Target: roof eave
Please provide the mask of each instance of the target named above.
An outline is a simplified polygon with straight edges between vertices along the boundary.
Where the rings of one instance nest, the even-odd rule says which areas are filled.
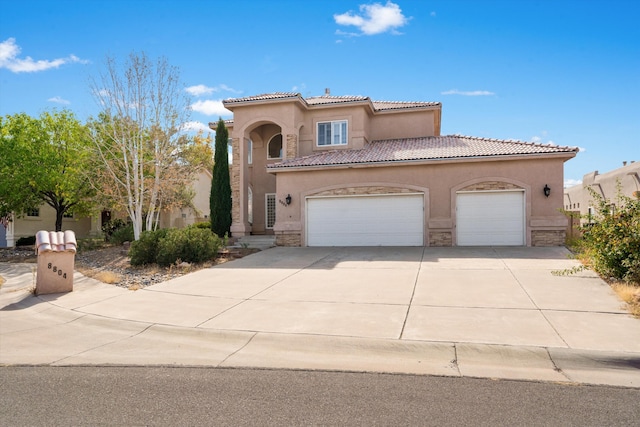
[[[441,110],[442,106],[440,103],[436,105],[427,105],[404,107],[393,108],[379,109],[375,109],[373,110],[375,114],[381,114],[398,113],[410,111],[426,111]]]
[[[227,100],[222,101],[224,107],[232,112],[234,108],[240,107],[267,104],[295,102],[297,101],[308,107],[308,105],[302,96],[299,93],[294,96],[285,97],[279,98],[274,98],[258,99],[241,101]]]
[[[367,98],[362,100],[349,100],[325,103],[307,104],[308,109],[325,109],[339,107],[350,107],[356,105],[364,105],[369,107],[371,111],[375,111],[371,100]]]
[[[233,119],[226,119],[228,120],[224,120],[226,128],[228,129],[232,129],[234,124]],[[209,122],[208,125],[209,129],[216,131],[218,122],[217,121],[215,122]]]
[[[477,156],[473,157],[456,157],[432,159],[425,159],[386,161],[355,163],[351,163],[324,165],[295,166],[289,167],[266,167],[267,173],[292,172],[296,172],[329,169],[333,170],[340,169],[365,168],[372,167],[391,167],[411,165],[446,164],[447,163],[461,163],[495,161],[514,160],[531,159],[532,157],[545,158],[562,158],[566,161],[576,156],[576,152],[540,153],[505,155]]]

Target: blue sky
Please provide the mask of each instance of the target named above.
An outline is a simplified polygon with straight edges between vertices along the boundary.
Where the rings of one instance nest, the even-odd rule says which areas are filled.
[[[43,110],[69,108],[83,120],[99,111],[89,89],[90,79],[103,69],[107,54],[123,61],[131,52],[144,52],[152,58],[163,56],[180,69],[184,84],[194,96],[192,119],[197,127],[230,115],[222,109],[221,99],[279,91],[296,91],[305,96],[322,95],[327,87],[333,95],[364,95],[376,100],[415,101],[439,101],[443,104],[442,133],[540,142],[582,147],[579,155],[565,164],[565,183],[575,183],[591,170],[608,171],[621,166],[623,161],[640,159],[640,2],[629,0],[503,0],[395,0],[391,1],[347,0],[236,0],[232,1],[160,0],[0,0],[0,115],[24,112],[37,117]]]

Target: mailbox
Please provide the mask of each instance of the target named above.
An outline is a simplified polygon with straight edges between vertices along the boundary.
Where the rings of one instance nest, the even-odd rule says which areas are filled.
[[[73,290],[74,263],[77,244],[74,232],[70,230],[63,232],[55,232],[39,231],[36,235],[37,267],[36,284],[36,295],[56,293],[69,292]]]

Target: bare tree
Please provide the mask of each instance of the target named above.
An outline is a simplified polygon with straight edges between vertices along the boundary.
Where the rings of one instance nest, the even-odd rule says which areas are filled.
[[[180,132],[190,115],[190,99],[180,82],[178,69],[168,64],[165,57],[152,62],[145,54],[131,53],[122,67],[111,57],[106,58],[106,70],[93,81],[91,89],[102,110],[99,116],[91,121],[93,139],[97,152],[100,170],[92,182],[98,183],[103,195],[112,207],[125,210],[133,223],[135,240],[139,238],[145,222],[145,228],[151,230],[157,226],[160,211],[171,207],[165,203],[175,199],[176,190],[188,185],[192,177],[191,171],[180,159],[180,154],[189,140]]]

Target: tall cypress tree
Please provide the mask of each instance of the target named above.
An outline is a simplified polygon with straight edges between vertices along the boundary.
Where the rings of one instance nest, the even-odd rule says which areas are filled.
[[[215,142],[215,146],[213,176],[211,186],[210,205],[211,227],[212,231],[220,237],[230,233],[230,228],[232,220],[231,215],[232,204],[228,157],[228,131],[222,118],[220,118],[217,124]]]

